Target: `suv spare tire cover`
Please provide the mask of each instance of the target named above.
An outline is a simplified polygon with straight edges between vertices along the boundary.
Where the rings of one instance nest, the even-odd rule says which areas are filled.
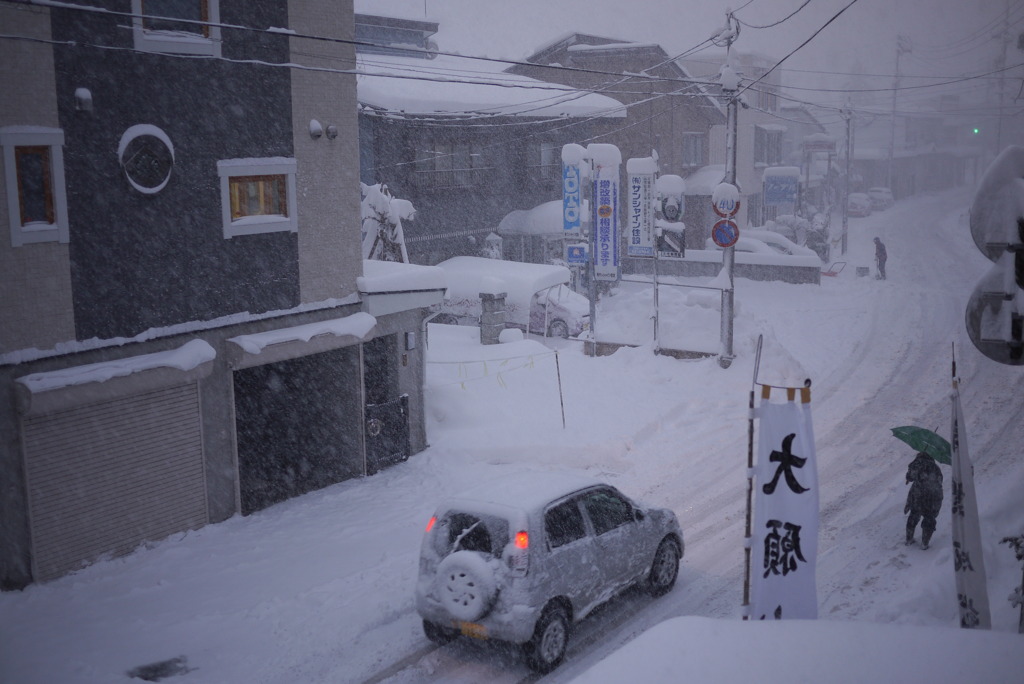
[[[437,593],[441,603],[452,617],[458,620],[472,622],[484,617],[490,609],[496,594],[496,582],[494,569],[489,561],[479,552],[462,550],[453,553],[442,560],[437,569]]]

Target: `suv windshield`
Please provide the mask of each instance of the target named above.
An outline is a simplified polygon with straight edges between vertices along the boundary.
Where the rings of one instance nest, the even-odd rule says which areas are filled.
[[[443,557],[455,551],[466,550],[487,553],[499,557],[509,540],[509,526],[506,520],[495,516],[457,511],[449,511],[439,523],[438,533],[435,537],[436,551]]]

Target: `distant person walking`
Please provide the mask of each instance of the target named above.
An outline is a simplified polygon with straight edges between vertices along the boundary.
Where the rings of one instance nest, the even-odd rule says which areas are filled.
[[[874,240],[875,246],[875,255],[878,271],[878,279],[886,279],[885,265],[887,258],[887,254],[885,246],[879,238],[875,236]]]
[[[917,524],[921,522],[922,538],[921,549],[927,549],[936,525],[936,518],[941,508],[943,497],[943,477],[938,465],[930,455],[921,451],[909,465],[906,476],[906,482],[911,484],[906,503],[904,513],[908,515],[906,527],[906,545],[914,544],[914,537]]]

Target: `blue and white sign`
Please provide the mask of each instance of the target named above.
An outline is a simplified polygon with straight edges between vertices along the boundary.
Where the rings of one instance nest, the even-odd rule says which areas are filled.
[[[766,173],[763,180],[763,206],[779,206],[794,205],[797,201],[799,178],[794,175],[770,175]]]
[[[565,253],[564,257],[566,262],[571,266],[583,266],[587,264],[587,243],[567,243],[565,246]]]
[[[579,233],[581,224],[581,193],[580,170],[579,166],[574,164],[563,165],[563,228],[565,232]]]

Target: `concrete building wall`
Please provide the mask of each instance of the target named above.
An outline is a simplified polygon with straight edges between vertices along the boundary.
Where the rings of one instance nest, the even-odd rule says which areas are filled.
[[[69,251],[67,243],[43,242],[12,247],[5,166],[0,162],[0,354],[32,346],[44,347],[75,338],[71,297]],[[0,41],[0,81],[3,85],[3,95],[0,99],[0,127],[33,125],[54,128],[59,127],[52,48],[47,43],[8,39]],[[47,40],[51,37],[49,9],[2,4],[0,8],[0,24],[6,33]]]
[[[298,186],[300,299],[306,303],[332,298],[341,298],[356,291],[355,278],[361,274],[359,166],[356,92],[353,75],[296,69],[292,71],[291,88],[292,112]],[[355,37],[352,0],[326,4],[292,0],[289,4],[289,27],[296,32],[350,41]],[[350,42],[338,43],[292,37],[290,41],[291,51],[302,55],[298,62],[328,69],[347,70],[354,64],[355,48]],[[324,131],[318,138],[313,138],[307,124],[315,120]],[[335,138],[330,137],[329,126],[338,131]]]

